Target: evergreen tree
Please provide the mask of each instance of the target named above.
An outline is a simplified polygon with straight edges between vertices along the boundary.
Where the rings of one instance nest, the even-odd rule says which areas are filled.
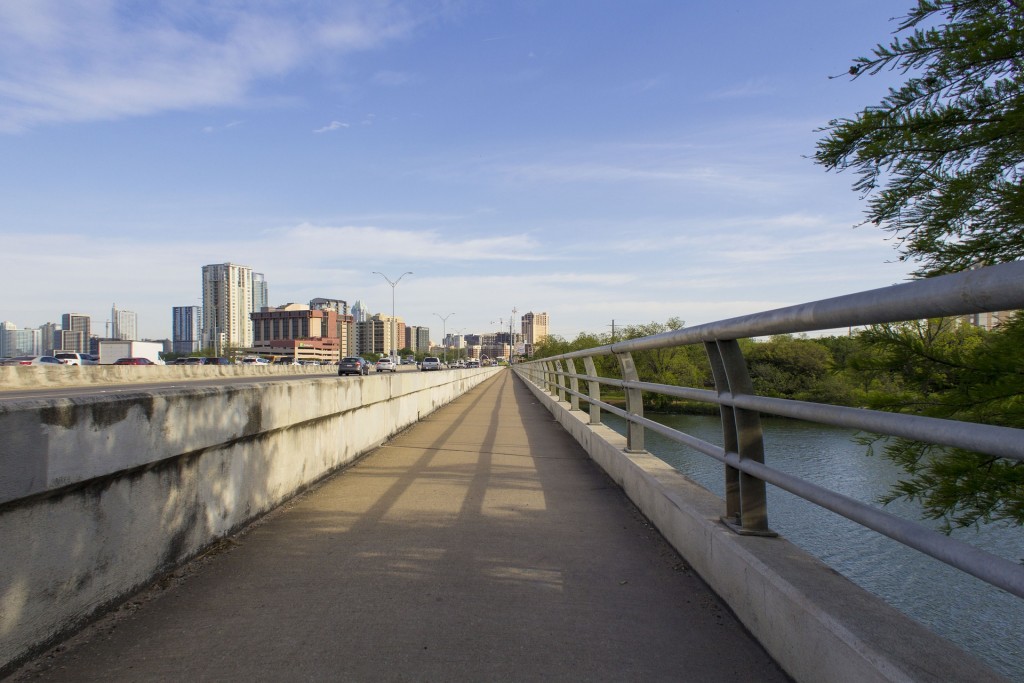
[[[892,69],[907,77],[877,105],[869,106],[851,118],[830,121],[818,145],[814,160],[829,170],[853,170],[858,176],[853,186],[867,198],[866,221],[892,234],[901,259],[917,263],[916,276],[930,276],[987,264],[1017,260],[1024,256],[1024,15],[1016,0],[920,0],[899,22],[890,44],[875,46],[871,56],[856,59],[848,72],[854,79]],[[950,330],[949,323],[877,327],[863,335],[867,350],[863,369],[876,371],[873,386],[885,389],[873,394],[869,405],[881,409],[1016,427],[1024,427],[1024,375],[1021,371],[1024,324],[1019,313],[1015,321],[986,336],[964,327]],[[1024,463],[894,438],[887,443],[884,451],[910,475],[894,489],[889,499],[904,497],[919,500],[929,516],[944,519],[948,528],[998,519],[1024,525]]]
[[[859,335],[865,350],[850,363],[866,376],[890,377],[886,390],[873,392],[868,397],[868,407],[903,413],[1013,427],[1024,426],[1024,317],[1018,315],[995,333],[949,319],[876,326]],[[887,496],[887,501],[903,497],[920,501],[927,517],[943,520],[947,529],[1000,520],[1024,525],[1024,463],[951,448],[943,448],[903,438],[864,437],[865,444],[882,443],[884,455],[899,465],[910,475]]]
[[[880,104],[867,107],[852,118],[831,120],[818,144],[815,161],[830,170],[853,170],[859,175],[853,187],[867,196],[867,221],[893,234],[901,258],[919,262],[918,276],[958,271],[975,264],[1014,261],[1024,255],[1024,15],[1014,0],[922,0],[901,20],[890,44],[876,46],[871,56],[856,59],[848,72],[854,79],[891,69],[909,75],[901,87],[892,89]]]

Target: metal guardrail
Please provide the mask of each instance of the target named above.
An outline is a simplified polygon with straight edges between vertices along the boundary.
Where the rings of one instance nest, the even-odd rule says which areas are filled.
[[[520,375],[564,401],[568,395],[571,410],[579,410],[581,400],[589,405],[590,424],[600,424],[602,410],[627,420],[627,452],[643,452],[646,428],[722,462],[726,477],[724,522],[738,534],[769,535],[765,485],[770,483],[1024,599],[1024,567],[918,524],[766,465],[760,413],[912,439],[941,446],[955,447],[1024,462],[1024,429],[1019,429],[756,396],[737,339],[988,312],[1024,309],[1024,262],[1014,262],[743,316],[522,363],[513,367]],[[714,391],[640,381],[632,357],[633,352],[703,343],[710,361],[715,385]],[[719,405],[725,442],[723,448],[643,417],[642,391]],[[613,355],[618,361],[621,379],[599,376],[593,358]],[[625,411],[601,400],[601,386],[617,387],[625,391]],[[579,372],[575,361],[582,360],[585,372]]]

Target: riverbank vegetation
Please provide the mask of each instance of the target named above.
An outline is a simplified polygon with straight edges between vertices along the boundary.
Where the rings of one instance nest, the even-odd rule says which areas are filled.
[[[1024,427],[1024,316],[1016,316],[992,332],[958,319],[937,319],[873,326],[841,336],[815,337],[785,335],[739,341],[756,394],[763,396],[865,408],[1012,427]],[[944,449],[911,440],[862,436],[868,454],[878,451],[901,466],[908,474],[885,499],[909,498],[920,501],[928,517],[943,520],[949,529],[993,520],[1024,524],[1024,469],[1017,462],[954,449]],[[633,353],[633,358],[641,381],[678,386],[713,389],[715,382],[702,344]],[[536,347],[535,359],[682,328],[680,319],[621,328],[616,336],[583,334],[570,342],[554,335]],[[718,406],[647,392],[643,393],[645,411],[715,414]],[[594,357],[600,376],[620,378],[615,356]],[[621,404],[622,392],[603,387],[602,400]]]

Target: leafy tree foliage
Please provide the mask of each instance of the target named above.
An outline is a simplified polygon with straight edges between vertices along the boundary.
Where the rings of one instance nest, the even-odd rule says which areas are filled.
[[[700,345],[643,351],[632,355],[639,377],[644,381],[678,386],[701,387],[710,382],[710,369],[703,349]],[[652,322],[647,324],[626,326],[622,333],[624,339],[632,339],[654,335],[684,327],[684,322],[676,316],[663,323]],[[677,400],[661,394],[645,392],[643,396],[644,407],[657,411],[665,411],[674,408]]]
[[[892,390],[868,394],[868,407],[947,419],[1014,427],[1024,426],[1024,396],[1019,389],[1024,383],[1024,317],[1017,316],[995,333],[947,319],[873,327],[860,335],[866,351],[853,361],[854,368],[865,375],[889,376]],[[941,448],[914,441],[896,438],[881,441],[885,455],[904,468],[910,477],[897,485],[886,500],[904,497],[920,501],[928,517],[944,520],[945,529],[1001,520],[1024,525],[1024,463],[956,449]],[[868,437],[865,443],[878,443],[878,438]]]
[[[837,404],[849,404],[852,394],[835,372],[835,363],[829,348],[816,340],[797,338],[787,335],[773,336],[768,342],[746,344],[744,351],[755,392],[765,396]]]
[[[849,337],[804,338],[781,335],[764,340],[740,340],[756,393],[765,396],[855,406],[941,418],[1016,427],[1024,426],[1024,316],[1018,316],[993,333],[950,319],[876,326]],[[918,501],[928,517],[943,520],[947,529],[995,520],[1024,525],[1024,463],[897,438],[884,439],[868,435],[861,440],[872,449],[876,448],[908,472],[884,500],[907,498]],[[634,353],[634,360],[641,380],[678,386],[709,387],[714,385],[702,345]],[[610,344],[610,336],[581,334],[571,342],[553,336],[537,347],[536,358]],[[713,406],[683,402],[655,393],[644,393],[645,408],[655,411],[710,412]],[[624,328],[624,338],[638,338],[681,327],[681,321],[672,318],[664,324],[655,322]],[[620,376],[614,356],[595,357],[601,377]]]
[[[1015,260],[1024,256],[1024,14],[1015,0],[920,0],[901,21],[890,44],[875,46],[872,56],[857,58],[848,72],[854,79],[892,69],[909,76],[900,88],[892,88],[880,104],[869,106],[852,118],[833,120],[822,130],[828,134],[819,142],[814,160],[829,170],[853,170],[859,175],[853,187],[868,197],[867,220],[894,235],[901,258],[919,262],[918,276],[961,270],[973,264]]]
[[[868,198],[866,220],[893,234],[902,259],[918,262],[917,276],[931,276],[985,264],[1018,260],[1024,255],[1024,12],[1018,0],[920,0],[899,22],[890,44],[876,46],[871,56],[856,59],[849,71],[852,78],[893,70],[907,76],[901,87],[891,89],[880,104],[867,107],[853,118],[830,121],[814,160],[829,170],[852,170],[859,175],[853,186]],[[940,323],[876,327],[859,340],[866,348],[857,376],[869,376],[865,402],[876,408],[1009,426],[1023,426],[1020,404],[1024,383],[1020,370],[1023,321],[1019,320],[988,334]],[[948,528],[998,519],[1024,525],[1024,463],[902,440],[887,441],[884,452],[910,475],[890,495],[920,500],[930,516],[943,519]]]

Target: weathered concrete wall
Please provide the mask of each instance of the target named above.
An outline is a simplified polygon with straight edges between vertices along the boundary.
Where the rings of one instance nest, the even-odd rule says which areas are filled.
[[[288,366],[264,364],[260,365],[234,365],[174,366],[115,366],[111,365],[81,366],[28,366],[22,367],[0,366],[0,390],[50,388],[132,383],[161,382],[172,380],[191,380],[257,376],[289,376],[320,375],[334,371],[331,366]]]
[[[483,369],[457,372],[411,372],[356,378],[299,379],[291,382],[144,392],[110,398],[99,396],[72,400],[26,401],[0,407],[0,671],[72,630],[103,609],[314,483],[499,371]]]
[[[626,438],[604,425],[589,425],[589,413],[578,411],[527,381],[527,386],[594,459],[620,486],[674,547],[729,606],[778,663],[797,681],[862,683],[876,681],[1003,681],[980,661],[909,618],[784,539],[736,535],[719,520],[724,511],[724,502],[653,455],[625,453]]]

